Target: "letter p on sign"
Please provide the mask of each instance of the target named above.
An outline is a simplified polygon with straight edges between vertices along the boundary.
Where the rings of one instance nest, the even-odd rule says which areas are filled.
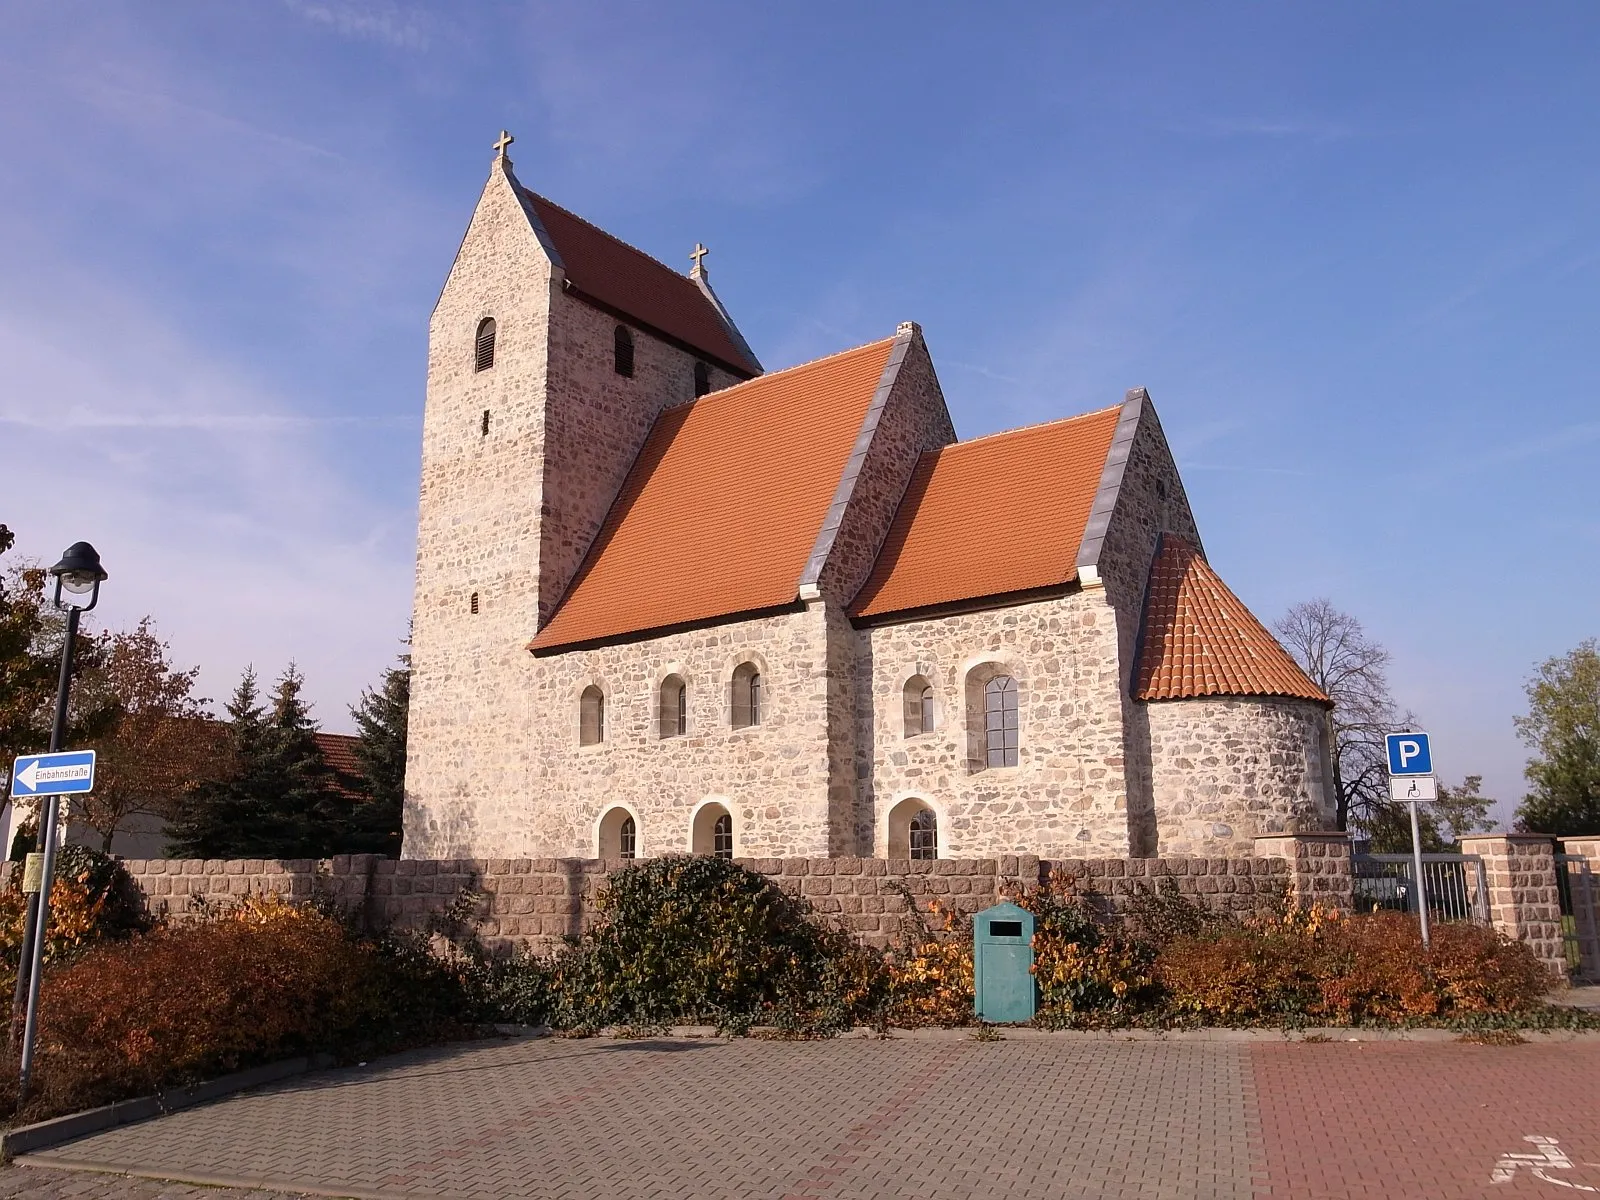
[[[1429,735],[1420,731],[1386,735],[1386,743],[1389,773],[1393,775],[1429,775],[1433,773]]]

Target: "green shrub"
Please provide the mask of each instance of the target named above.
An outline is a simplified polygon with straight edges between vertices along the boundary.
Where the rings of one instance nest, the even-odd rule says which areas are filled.
[[[524,960],[484,972],[496,994],[510,999],[513,1009],[526,1020],[542,998],[545,1021],[561,1029],[595,1029],[607,1026],[654,1026],[691,1022],[733,1027],[772,1022],[797,1031],[843,1028],[880,1003],[883,985],[878,957],[816,920],[810,906],[759,874],[715,857],[667,857],[638,864],[613,875],[598,901],[598,918],[592,927],[547,961]]]

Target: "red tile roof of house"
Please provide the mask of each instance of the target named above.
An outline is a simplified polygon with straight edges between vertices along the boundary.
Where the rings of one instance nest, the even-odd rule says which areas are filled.
[[[709,298],[693,280],[537,194],[523,190],[562,259],[568,281],[574,288],[601,304],[687,344],[731,369],[754,376],[763,370]]]
[[[948,446],[922,455],[870,576],[853,602],[851,614],[864,617],[1060,585],[1077,579],[1076,559],[1121,411],[1121,406]]]
[[[661,413],[567,596],[529,648],[545,650],[781,606],[797,600],[799,583],[889,358],[894,339],[885,339],[823,360],[757,378]]]
[[[317,732],[313,736],[325,764],[334,774],[334,789],[347,799],[362,800],[367,798],[356,790],[363,778],[362,766],[355,750],[361,741],[357,736]]]
[[[1281,645],[1213,571],[1195,547],[1180,537],[1164,534],[1150,573],[1137,667],[1135,698],[1147,701],[1212,696],[1284,696],[1329,703],[1327,695],[1313,683]]]

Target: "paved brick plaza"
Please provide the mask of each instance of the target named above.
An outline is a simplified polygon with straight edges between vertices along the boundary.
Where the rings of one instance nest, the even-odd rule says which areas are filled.
[[[1329,1044],[1017,1037],[991,1043],[953,1036],[788,1044],[750,1040],[518,1041],[413,1053],[362,1068],[323,1073],[62,1146],[0,1173],[0,1197],[261,1197],[289,1195],[525,1197],[762,1197],[827,1200],[903,1197],[1486,1197],[1575,1196],[1600,1187],[1600,1040],[1490,1047],[1434,1042]],[[1505,1183],[1489,1182],[1500,1154],[1545,1154],[1527,1135],[1553,1138],[1570,1167],[1518,1163]],[[89,1164],[196,1183],[255,1185],[263,1190],[231,1193],[39,1165]]]

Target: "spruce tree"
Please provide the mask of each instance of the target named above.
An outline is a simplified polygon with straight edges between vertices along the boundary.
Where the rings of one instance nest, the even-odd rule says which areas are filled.
[[[402,654],[399,665],[385,670],[380,688],[364,690],[360,703],[350,709],[361,737],[356,752],[361,765],[363,789],[369,798],[350,812],[346,847],[352,853],[380,853],[398,857],[401,848],[407,729],[410,686],[410,657]]]
[[[226,761],[218,777],[196,786],[180,802],[175,819],[167,828],[169,857],[223,858],[273,855],[252,852],[262,819],[261,798],[269,788],[268,728],[253,667],[247,667],[234,693],[225,706],[228,717],[224,750]]]
[[[266,739],[269,750],[266,761],[268,785],[262,797],[263,819],[261,834],[265,843],[273,847],[271,857],[321,858],[343,851],[344,805],[333,792],[331,774],[314,739],[318,727],[302,697],[304,678],[292,662],[276,684]]]

